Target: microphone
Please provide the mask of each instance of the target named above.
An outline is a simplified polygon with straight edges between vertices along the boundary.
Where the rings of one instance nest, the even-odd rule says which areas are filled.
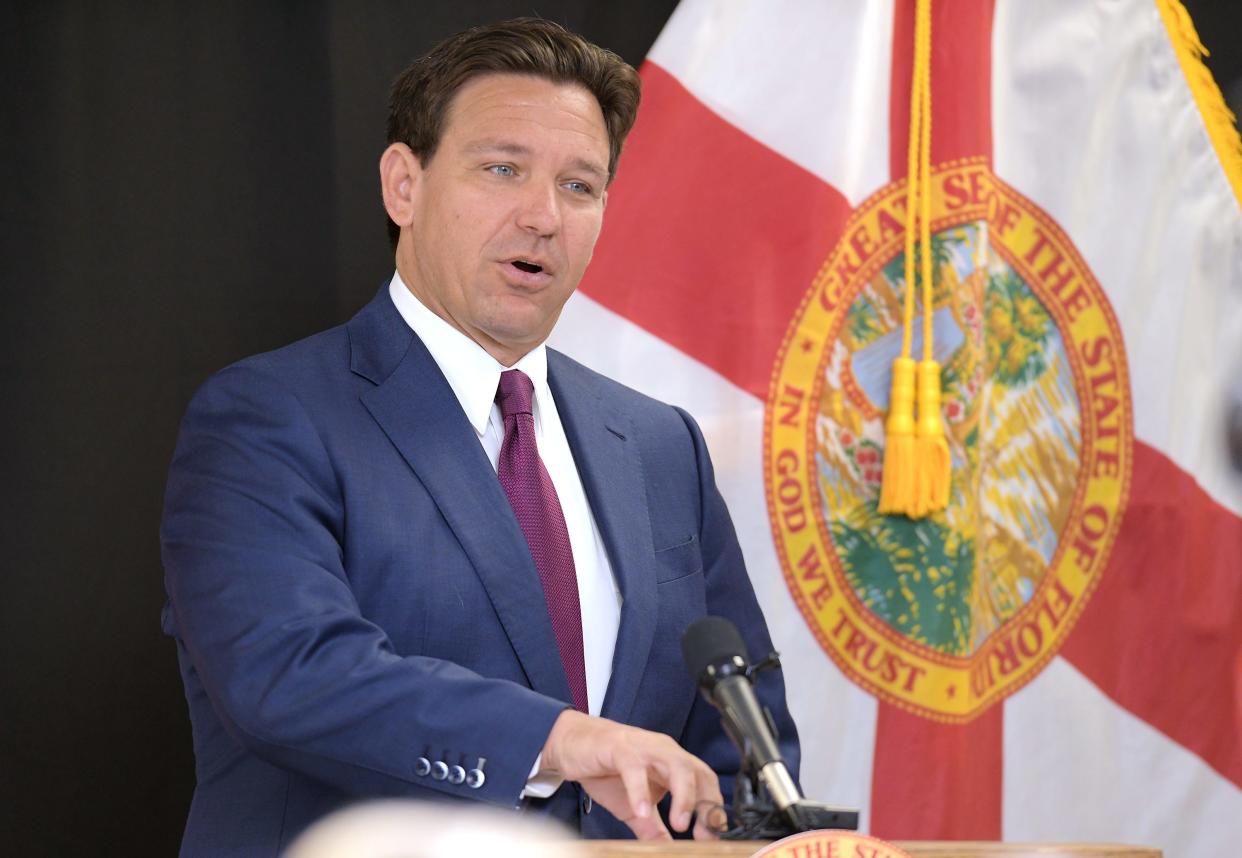
[[[857,828],[858,812],[829,807],[804,799],[779,750],[776,727],[769,712],[760,705],[753,688],[752,675],[760,670],[780,665],[775,653],[754,667],[749,664],[745,645],[736,627],[728,619],[708,615],[691,624],[682,638],[683,657],[704,698],[720,711],[723,728],[742,754],[742,772],[739,776],[739,804],[749,797],[741,787],[757,779],[764,786],[784,824],[780,828],[788,833],[825,828]]]
[[[802,797],[783,759],[769,717],[759,704],[750,678],[745,646],[736,627],[723,617],[707,616],[691,625],[682,638],[683,657],[705,698],[720,711],[723,728],[741,752],[744,765],[758,775],[778,809],[783,811]]]

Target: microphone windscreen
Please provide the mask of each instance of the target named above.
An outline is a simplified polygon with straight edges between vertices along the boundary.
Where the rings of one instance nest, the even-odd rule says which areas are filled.
[[[726,662],[736,656],[747,659],[746,647],[735,625],[723,617],[706,616],[691,624],[684,634],[681,641],[683,657],[696,684],[709,665]]]

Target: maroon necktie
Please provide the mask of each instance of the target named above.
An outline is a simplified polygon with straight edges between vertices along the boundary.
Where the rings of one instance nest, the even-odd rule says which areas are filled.
[[[562,510],[554,486],[537,450],[532,410],[533,382],[520,370],[502,371],[496,398],[504,420],[505,433],[498,464],[498,476],[526,539],[541,581],[556,641],[576,709],[588,713],[581,612],[576,574],[570,541]]]

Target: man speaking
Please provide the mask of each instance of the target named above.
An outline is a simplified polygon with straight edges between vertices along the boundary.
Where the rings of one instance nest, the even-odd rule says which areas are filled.
[[[175,638],[193,726],[197,781],[181,854],[272,856],[316,818],[358,797],[388,796],[472,800],[554,816],[590,837],[669,837],[669,829],[711,837],[703,809],[720,803],[739,762],[714,710],[699,698],[680,656],[679,637],[705,613],[726,616],[740,628],[751,654],[772,649],[701,434],[689,416],[604,378],[542,345],[590,261],[623,143],[638,110],[639,78],[620,58],[547,21],[525,19],[468,31],[443,41],[395,81],[379,180],[395,240],[396,272],[371,303],[345,325],[224,369],[204,384],[188,408],[171,466],[161,534],[168,597],[163,626]],[[783,737],[783,754],[796,773],[796,738],[778,674],[758,685]]]

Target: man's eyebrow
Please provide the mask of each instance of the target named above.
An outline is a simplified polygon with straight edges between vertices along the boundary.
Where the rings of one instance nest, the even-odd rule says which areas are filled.
[[[502,154],[518,156],[526,156],[532,154],[532,150],[528,146],[508,141],[484,139],[465,144],[464,151],[470,154]],[[575,158],[571,163],[574,168],[590,174],[598,180],[606,182],[608,175],[607,170],[594,162],[583,158]]]
[[[594,162],[579,158],[573,160],[573,166],[582,171],[589,173],[599,181],[603,182],[607,180],[608,174],[606,170]]]
[[[531,153],[529,147],[516,143],[499,140],[484,139],[471,142],[464,147],[466,152],[479,154],[490,153],[499,153],[517,155],[527,155]]]

